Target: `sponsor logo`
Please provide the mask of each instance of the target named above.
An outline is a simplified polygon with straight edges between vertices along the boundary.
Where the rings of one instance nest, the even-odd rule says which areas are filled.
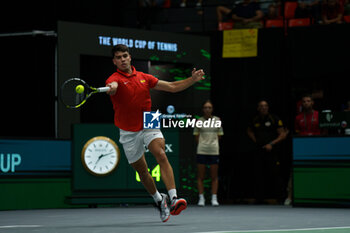
[[[151,129],[170,128],[220,128],[222,124],[221,120],[216,118],[210,118],[206,120],[199,120],[194,118],[190,115],[184,114],[172,114],[174,115],[161,114],[158,109],[156,112],[143,112],[143,123],[144,129]]]
[[[160,129],[161,123],[160,125],[160,120],[161,112],[160,114],[158,109],[156,112],[149,112],[151,111],[145,112],[143,114],[143,128],[146,129]]]

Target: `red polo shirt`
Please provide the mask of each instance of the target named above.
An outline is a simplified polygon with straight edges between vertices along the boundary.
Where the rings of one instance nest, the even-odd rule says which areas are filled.
[[[319,122],[319,115],[318,111],[314,110],[312,113],[306,114],[303,112],[297,115],[295,121],[295,131],[300,135],[305,136],[320,135]]]
[[[136,71],[136,70],[132,65],[132,74],[129,74],[117,69],[117,72],[113,73],[106,81],[106,84],[113,82],[117,82],[118,86],[116,94],[110,96],[113,106],[115,114],[114,115],[114,121],[115,125],[121,129],[128,131],[132,131],[136,132],[143,129],[143,111],[151,111],[151,105],[150,88],[152,88],[158,83],[158,79],[151,75]]]

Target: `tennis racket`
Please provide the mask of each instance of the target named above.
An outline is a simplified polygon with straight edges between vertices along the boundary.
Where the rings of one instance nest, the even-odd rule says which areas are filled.
[[[60,89],[60,98],[64,105],[68,108],[75,109],[81,107],[87,100],[90,97],[94,94],[107,92],[110,88],[111,87],[101,87],[97,88],[89,86],[84,80],[77,78],[73,78],[69,79],[63,83]],[[77,91],[77,86],[78,86],[81,85],[80,87],[80,91]]]

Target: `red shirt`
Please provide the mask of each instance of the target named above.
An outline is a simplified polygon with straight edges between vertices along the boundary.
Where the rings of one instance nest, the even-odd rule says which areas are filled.
[[[295,121],[295,131],[300,135],[305,136],[320,135],[319,122],[319,115],[318,111],[314,110],[312,111],[314,112],[308,114],[303,112],[297,115]]]
[[[106,81],[106,84],[113,82],[117,82],[118,86],[116,94],[110,96],[115,114],[114,115],[114,121],[115,125],[121,129],[128,131],[132,131],[136,132],[143,129],[143,111],[151,111],[151,105],[150,88],[152,88],[158,83],[158,79],[151,75],[136,71],[136,70],[132,65],[132,74],[129,74],[117,69],[117,72],[113,73]]]

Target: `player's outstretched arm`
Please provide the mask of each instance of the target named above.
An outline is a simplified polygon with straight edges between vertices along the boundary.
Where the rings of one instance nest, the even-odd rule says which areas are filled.
[[[204,71],[202,69],[198,70],[197,71],[195,67],[192,71],[192,76],[186,79],[178,81],[170,82],[162,80],[159,80],[157,84],[154,88],[156,90],[158,90],[170,92],[174,93],[179,92],[186,89],[195,83],[199,81],[204,79],[204,75],[205,75]]]
[[[109,83],[105,86],[110,87],[110,90],[106,92],[106,93],[110,95],[114,95],[116,92],[118,87],[118,83],[116,82],[113,82]]]

